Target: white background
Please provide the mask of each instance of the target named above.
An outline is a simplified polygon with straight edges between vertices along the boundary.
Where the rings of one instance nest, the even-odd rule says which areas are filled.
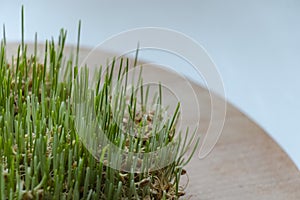
[[[93,47],[114,34],[134,28],[143,27],[161,27],[173,29],[189,36],[194,39],[205,48],[217,66],[223,79],[226,93],[228,100],[249,116],[270,134],[283,148],[300,168],[300,36],[300,1],[295,0],[269,1],[254,0],[250,1],[217,1],[213,0],[207,1],[143,1],[139,0],[115,1],[57,1],[6,1],[0,0],[0,25],[5,23],[8,42],[20,40],[20,15],[21,5],[25,4],[25,35],[27,41],[32,41],[36,32],[38,32],[39,42],[57,36],[60,28],[66,28],[68,32],[68,43],[75,44],[76,40],[78,20],[82,19],[82,29],[81,42],[83,46]],[[188,71],[181,70],[188,74]]]

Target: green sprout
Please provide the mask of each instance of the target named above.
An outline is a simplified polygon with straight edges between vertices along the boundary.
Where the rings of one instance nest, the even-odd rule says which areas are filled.
[[[192,148],[192,152],[188,157],[184,156],[192,145],[195,138],[195,132],[188,137],[188,129],[184,136],[175,128],[180,114],[180,102],[171,116],[164,115],[165,109],[157,106],[162,104],[162,86],[158,83],[156,95],[149,97],[150,86],[143,86],[143,78],[140,72],[143,67],[137,68],[137,55],[133,65],[130,59],[126,58],[115,59],[103,69],[99,67],[95,76],[93,90],[89,85],[89,66],[78,66],[80,49],[80,22],[79,26],[77,47],[75,57],[67,58],[64,54],[66,31],[61,29],[57,44],[53,39],[45,42],[43,58],[38,58],[37,37],[35,35],[34,51],[33,55],[28,54],[27,45],[24,41],[24,13],[22,8],[22,41],[17,50],[17,54],[9,59],[6,54],[6,48],[5,27],[1,42],[0,59],[0,199],[149,199],[177,199],[184,194],[184,189],[180,184],[180,177],[187,173],[183,168],[190,160],[198,144],[198,138]],[[99,150],[98,143],[102,141],[104,135],[109,142],[125,152],[146,153],[154,152],[168,145],[173,154],[169,164],[161,168],[153,170],[146,166],[145,160],[135,159],[129,156],[118,160],[123,168],[116,169],[107,164],[113,153],[107,145]],[[136,68],[138,81],[134,84],[128,85],[133,80],[128,80],[127,73],[131,68]],[[81,137],[82,129],[89,130],[89,137]],[[85,106],[82,110],[76,106],[83,102]],[[86,145],[91,146],[94,151],[89,150]],[[167,152],[161,157],[167,159]],[[140,174],[133,170],[140,168]],[[99,137],[99,131],[104,134]],[[81,123],[82,118],[85,123]]]

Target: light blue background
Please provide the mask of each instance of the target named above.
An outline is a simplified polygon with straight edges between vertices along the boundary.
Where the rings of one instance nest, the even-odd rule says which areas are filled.
[[[68,42],[72,44],[76,43],[77,26],[78,20],[82,19],[82,30],[81,43],[85,46],[93,47],[112,35],[133,28],[149,26],[162,27],[173,29],[188,35],[204,46],[216,64],[222,76],[226,93],[228,100],[249,116],[270,134],[283,148],[294,161],[300,167],[300,35],[300,1],[295,0],[269,1],[261,1],[257,0],[249,1],[217,1],[213,0],[207,1],[143,1],[139,0],[117,1],[33,1],[1,1],[0,8],[0,24],[6,23],[7,41],[15,41],[20,39],[20,15],[21,5],[25,4],[25,33],[27,41],[32,41],[36,32],[38,32],[39,40],[43,41],[57,35],[60,28],[65,27],[68,31]],[[183,68],[179,70],[194,76]]]

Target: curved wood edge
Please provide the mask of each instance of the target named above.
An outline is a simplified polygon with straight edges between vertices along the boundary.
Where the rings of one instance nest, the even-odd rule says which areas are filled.
[[[284,151],[280,147],[262,128],[231,104],[227,102],[227,113],[222,134],[218,142],[212,152],[205,159],[200,160],[195,157],[187,167],[190,177],[190,185],[187,192],[191,194],[192,199],[264,199],[300,199],[300,174],[296,166]],[[209,97],[206,90],[195,83],[193,85],[198,92],[200,101],[207,105]]]

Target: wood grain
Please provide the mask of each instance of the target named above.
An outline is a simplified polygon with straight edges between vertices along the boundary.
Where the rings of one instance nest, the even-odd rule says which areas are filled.
[[[287,155],[261,128],[234,107],[228,103],[227,106],[227,113],[223,130],[220,139],[209,156],[202,160],[198,160],[195,156],[187,167],[190,179],[190,183],[188,189],[188,194],[192,195],[192,199],[284,199],[300,199],[300,174],[298,170]],[[201,103],[205,104],[209,98],[207,91],[196,85],[194,85]]]
[[[189,176],[189,182],[185,198],[206,200],[211,199],[222,199],[226,200],[241,199],[268,199],[296,200],[300,199],[300,173],[294,164],[287,155],[271,138],[268,134],[246,116],[228,102],[225,102],[227,105],[227,109],[224,126],[220,137],[216,145],[208,156],[200,160],[196,153],[186,168]],[[212,111],[211,104],[211,97],[207,90],[191,81],[190,82],[196,93],[201,113],[200,118],[200,125],[198,131],[202,138],[204,137],[209,125]],[[176,79],[172,76],[165,71],[159,71],[156,76],[159,76],[161,81],[168,82],[165,84],[171,87],[180,87],[183,79]],[[188,126],[192,126],[197,115],[196,105],[191,103],[187,103],[185,109],[189,114],[188,118],[183,122]],[[216,116],[209,126],[217,126],[223,123],[223,116],[220,110],[216,109],[214,114]],[[187,90],[179,90],[183,101],[191,101],[191,97]],[[221,107],[225,100],[218,98],[216,108]]]

